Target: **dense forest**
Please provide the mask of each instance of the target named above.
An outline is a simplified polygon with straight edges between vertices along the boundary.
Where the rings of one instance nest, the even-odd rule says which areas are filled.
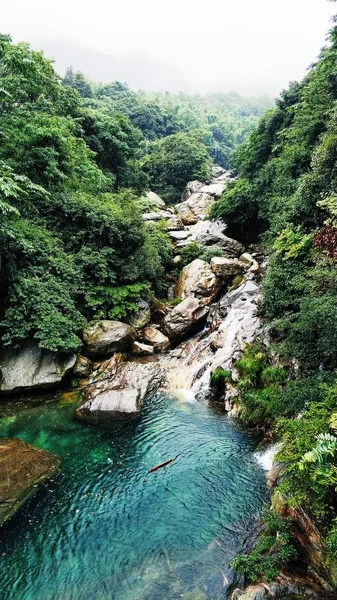
[[[171,243],[162,226],[143,224],[139,207],[140,197],[150,187],[168,201],[178,201],[186,181],[199,178],[207,181],[213,161],[229,167],[232,150],[254,126],[269,100],[245,100],[236,94],[218,95],[203,98],[198,96],[134,93],[125,84],[95,85],[86,80],[83,74],[69,68],[62,82],[48,59],[25,43],[14,44],[7,34],[0,37],[0,211],[1,285],[1,338],[3,345],[16,344],[32,335],[43,349],[70,351],[80,347],[79,331],[86,323],[99,318],[127,318],[139,297],[148,296],[150,291],[160,295],[165,289],[165,269],[172,256]]]
[[[271,340],[270,350],[258,344],[248,349],[237,366],[240,374],[242,420],[247,426],[261,428],[268,437],[284,442],[276,459],[285,465],[284,476],[275,494],[274,503],[280,491],[287,498],[288,506],[302,505],[314,517],[325,537],[328,551],[327,565],[336,575],[337,529],[337,375],[337,268],[337,142],[336,129],[337,107],[337,26],[330,31],[328,44],[300,83],[293,83],[281,95],[274,109],[267,111],[250,137],[236,152],[235,163],[240,180],[229,184],[221,199],[214,204],[211,216],[223,219],[228,225],[228,233],[246,242],[261,240],[269,247],[268,267],[263,287],[263,311]],[[252,554],[238,558],[235,565],[252,580],[263,578],[270,579],[296,555],[286,523],[280,528],[273,515],[267,514],[265,534]]]

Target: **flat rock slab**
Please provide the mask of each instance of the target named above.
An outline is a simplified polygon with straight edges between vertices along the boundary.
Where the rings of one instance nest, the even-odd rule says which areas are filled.
[[[20,439],[0,439],[0,525],[8,519],[32,496],[36,493],[38,486],[52,477],[56,472],[60,465],[60,461],[58,457],[44,450],[32,446]]]
[[[76,417],[85,421],[98,424],[113,419],[134,414],[140,410],[147,394],[156,392],[164,381],[165,377],[157,362],[145,362],[123,361],[121,355],[116,355],[102,364],[92,375],[88,386],[85,391],[85,401],[75,412]]]

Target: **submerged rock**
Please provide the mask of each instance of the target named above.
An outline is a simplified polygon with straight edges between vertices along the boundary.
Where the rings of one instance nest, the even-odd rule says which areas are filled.
[[[121,355],[116,355],[101,364],[98,370],[94,372],[85,391],[85,402],[74,412],[77,418],[90,422],[96,422],[137,413],[140,409],[147,394],[156,392],[164,381],[164,374],[156,362],[139,362],[123,361]]]
[[[1,439],[0,444],[0,525],[8,519],[32,496],[36,493],[39,485],[50,478],[58,470],[60,463],[58,457],[46,451],[32,446],[19,439]]]
[[[58,353],[45,350],[40,348],[36,342],[28,341],[20,349],[10,349],[3,352],[0,357],[0,371],[1,375],[0,384],[0,392],[17,392],[23,390],[53,387],[59,384],[65,375],[74,367],[76,360],[76,355],[72,354]]]
[[[135,329],[133,327],[122,322],[110,320],[103,320],[95,324],[83,333],[83,338],[85,345],[85,352],[90,356],[102,356],[112,354],[116,352],[122,352],[130,350],[137,336]]]
[[[167,336],[166,336],[154,326],[148,326],[143,331],[143,336],[144,340],[150,343],[153,347],[156,352],[163,352],[167,350],[170,346],[170,341]]]
[[[176,342],[185,337],[202,326],[206,319],[209,309],[202,301],[192,297],[188,297],[175,307],[171,312],[163,321],[163,327],[165,332],[171,341]]]
[[[214,273],[207,262],[200,259],[196,259],[183,268],[180,274],[175,287],[175,297],[178,298],[184,299],[190,296],[202,299],[204,304],[209,304],[220,292],[222,285],[222,281]]]

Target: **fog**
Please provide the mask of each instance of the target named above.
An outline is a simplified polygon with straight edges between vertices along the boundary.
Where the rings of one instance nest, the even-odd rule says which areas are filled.
[[[316,58],[325,41],[336,6],[324,0],[207,0],[172,0],[165,2],[158,0],[98,0],[94,2],[69,0],[13,0],[1,8],[1,31],[12,35],[14,41],[29,41],[35,48],[44,50],[47,56],[54,59],[56,68],[62,75],[67,65],[80,70],[93,80],[106,81],[117,79],[128,82],[132,88],[193,92],[236,91],[245,94],[276,94],[292,80],[302,78],[307,68]]]

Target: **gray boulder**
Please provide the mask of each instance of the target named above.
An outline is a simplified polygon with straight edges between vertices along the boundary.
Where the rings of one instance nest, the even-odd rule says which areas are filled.
[[[151,318],[151,310],[149,305],[147,301],[141,299],[141,300],[137,301],[137,310],[133,314],[130,319],[130,325],[136,329],[140,329],[146,326],[150,322]]]
[[[74,412],[77,418],[90,422],[99,422],[134,414],[139,411],[147,394],[156,392],[164,381],[164,375],[156,362],[124,362],[119,354],[102,363],[93,374],[85,391],[85,402]]]
[[[142,216],[143,221],[159,221],[169,219],[172,217],[172,213],[165,210],[161,210],[157,212],[153,212],[145,213]]]
[[[169,231],[169,235],[173,241],[188,240],[186,239],[190,236],[190,232],[185,230],[181,231],[173,230],[174,231]]]
[[[202,193],[207,194],[216,198],[220,198],[226,186],[226,182],[224,181],[215,181],[210,184],[204,186],[200,188],[199,193]]]
[[[143,337],[145,341],[151,344],[156,352],[164,352],[169,348],[170,344],[170,340],[160,331],[156,327],[150,326],[143,329]]]
[[[149,191],[146,193],[146,197],[153,205],[159,209],[164,209],[167,207],[166,206],[165,202],[161,199],[159,195],[151,191]]]
[[[176,342],[182,339],[202,326],[206,319],[209,309],[201,300],[193,297],[188,297],[180,303],[167,315],[163,321],[163,329],[171,341]]]
[[[204,184],[201,182],[197,180],[193,180],[193,181],[188,182],[181,197],[181,202],[183,202],[187,200],[194,194],[200,190],[200,188],[202,188]]]
[[[259,264],[252,255],[246,252],[239,257],[239,261],[246,263],[248,266],[248,272],[255,273],[259,272]]]
[[[208,263],[200,259],[196,259],[183,268],[180,274],[175,287],[175,297],[183,299],[190,297],[200,298],[204,304],[210,304],[219,293],[222,286],[222,280],[215,275]]]
[[[35,341],[27,341],[21,348],[4,350],[0,357],[0,392],[17,392],[22,390],[52,387],[58,385],[66,374],[74,367],[76,360],[76,355],[48,351],[40,348]]]
[[[196,235],[195,241],[204,246],[214,246],[221,247],[224,253],[229,256],[238,257],[244,252],[244,248],[242,244],[236,240],[226,236],[217,229],[210,226],[209,229],[200,233]]]
[[[214,197],[207,193],[196,192],[187,200],[183,202],[176,205],[175,210],[181,219],[184,225],[191,225],[195,224],[199,220],[205,217],[207,214],[214,201]]]
[[[214,274],[220,278],[225,279],[231,278],[237,275],[242,274],[247,267],[247,264],[235,258],[213,257],[211,260],[211,268]]]
[[[117,321],[104,320],[98,322],[85,331],[83,335],[83,339],[85,344],[85,352],[90,356],[102,356],[112,354],[116,352],[125,352],[131,349],[133,343],[137,336],[135,329],[130,325]]]

